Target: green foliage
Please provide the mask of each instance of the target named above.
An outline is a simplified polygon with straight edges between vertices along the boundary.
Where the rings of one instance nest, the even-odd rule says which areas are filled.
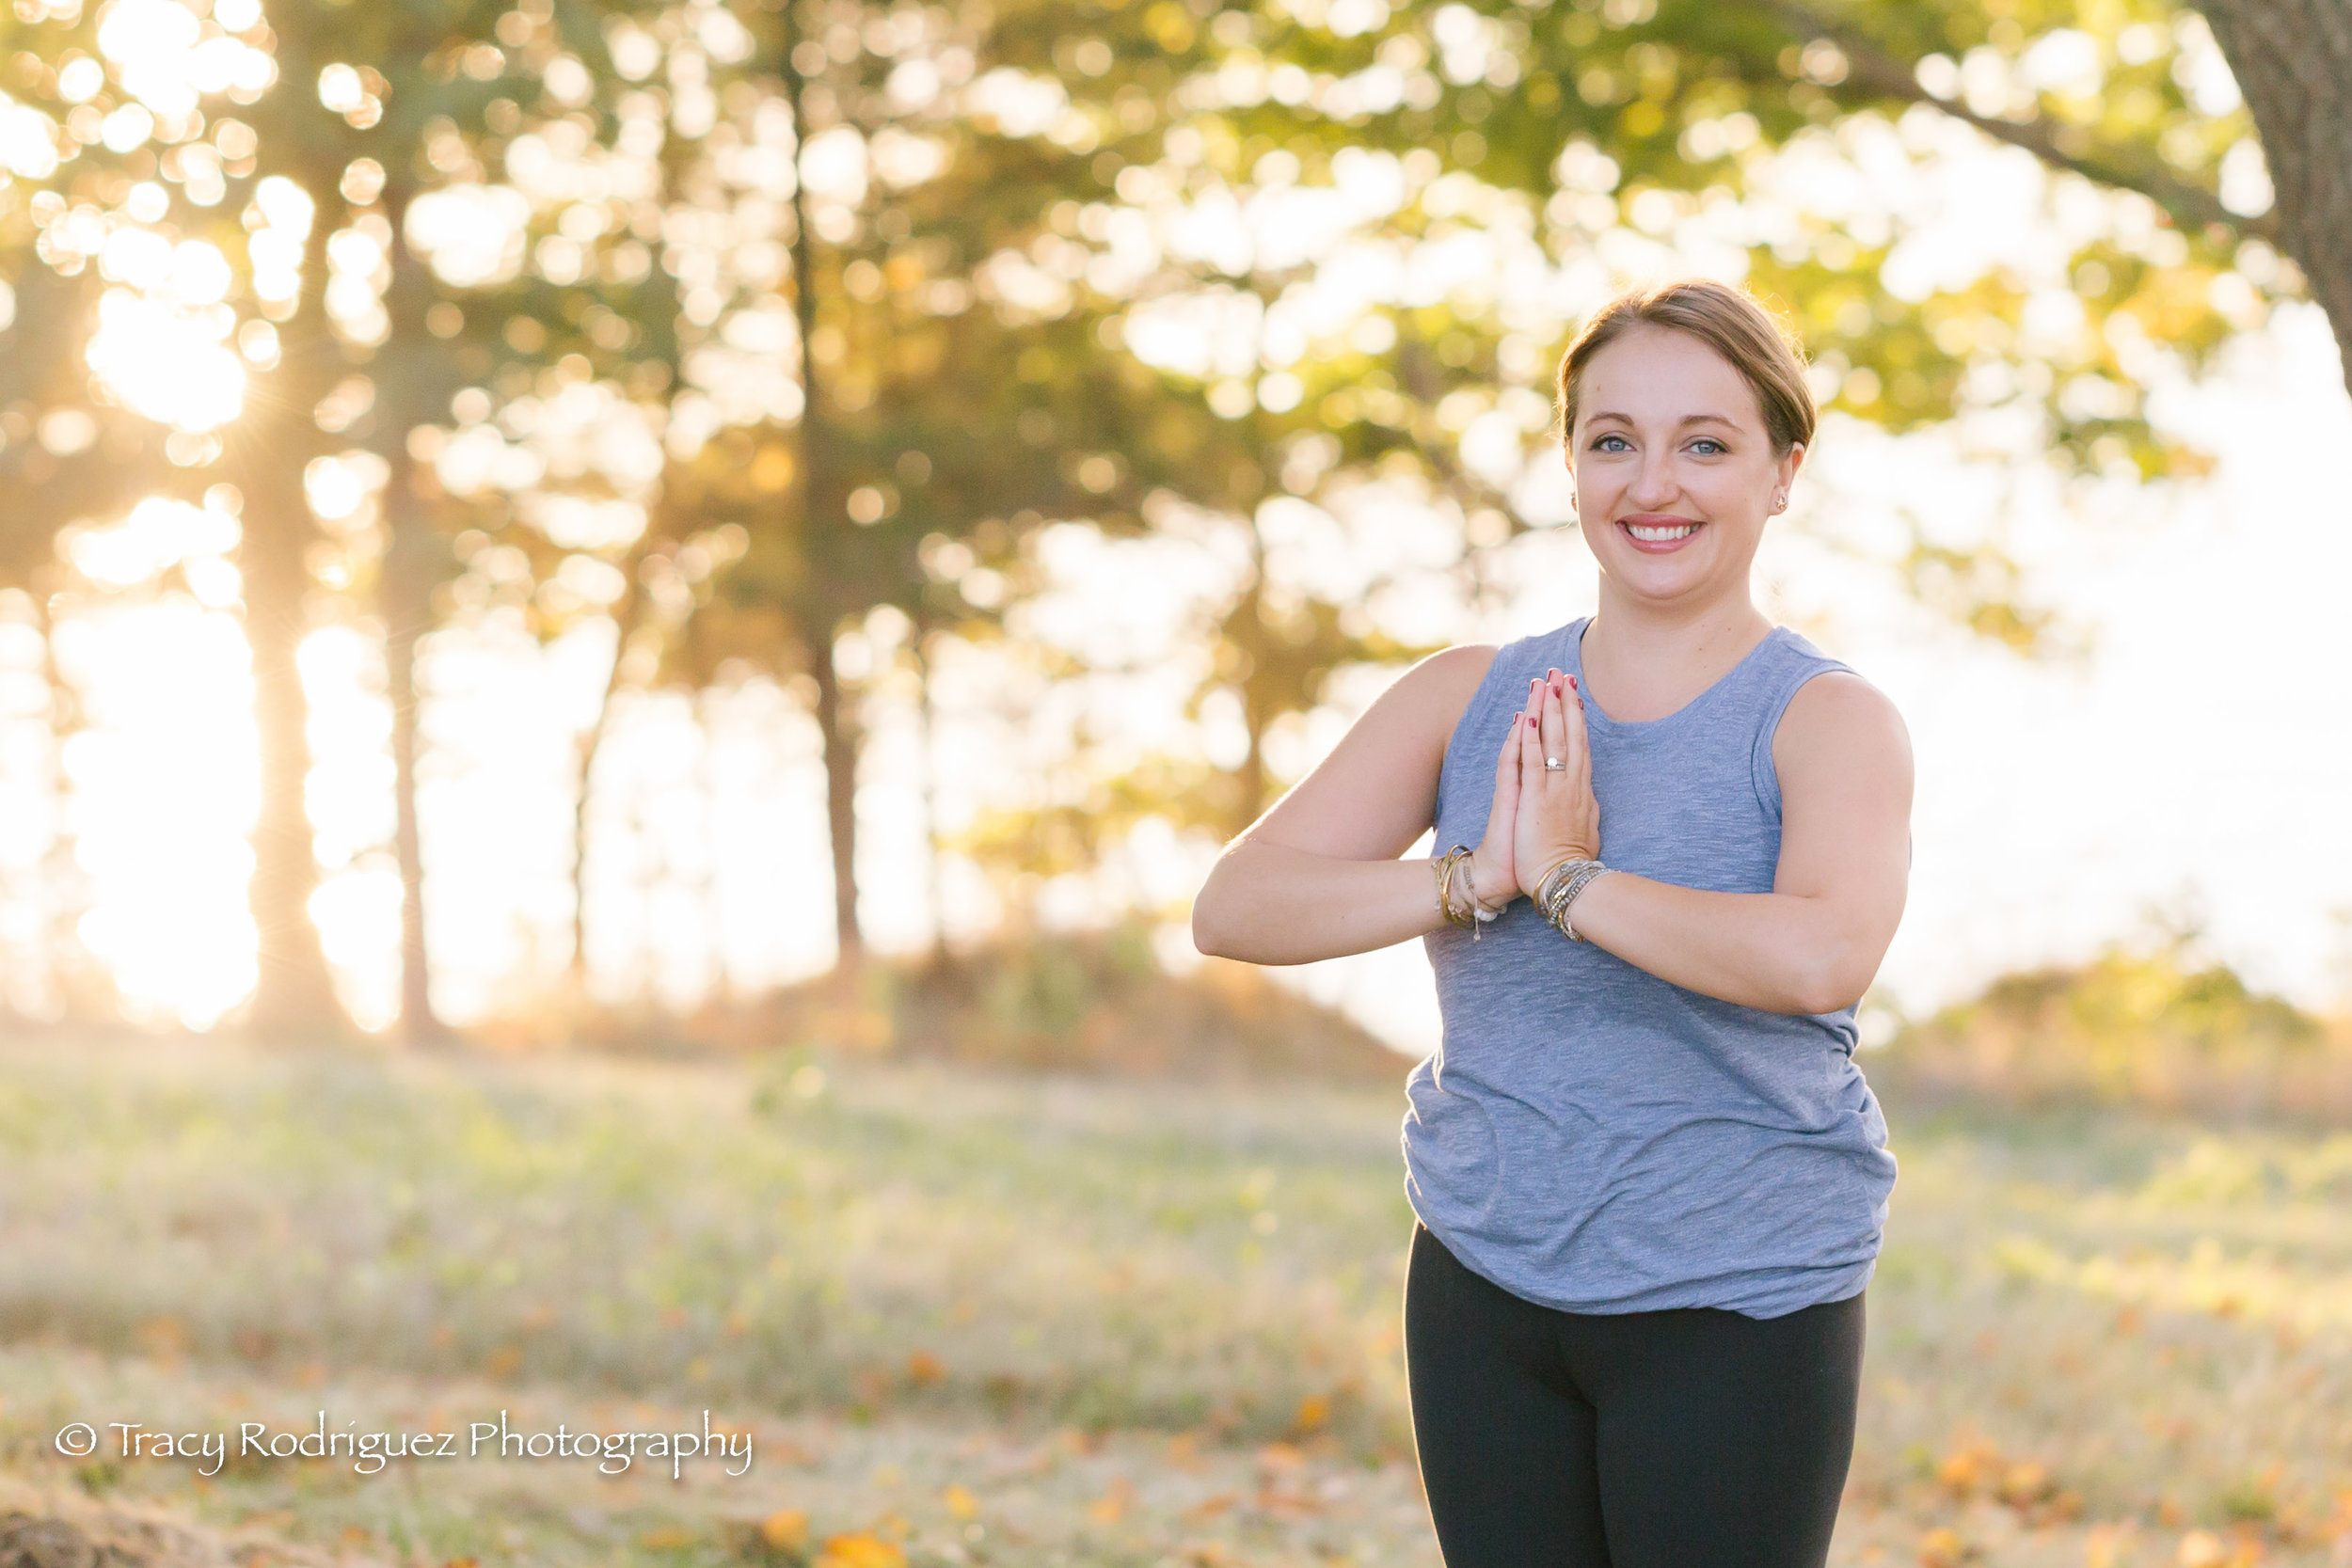
[[[2193,960],[2185,944],[2142,953],[2111,948],[2085,965],[2039,969],[2004,976],[1970,1001],[1947,1007],[1899,1036],[1879,1061],[1899,1082],[1931,1093],[1958,1093],[2017,1101],[2080,1100],[2310,1116],[2339,1115],[2352,1102],[2352,1040],[2332,1037],[2328,1026],[2282,998],[2257,991],[2226,964]]]
[[[1748,250],[1752,282],[1793,316],[1818,361],[1833,367],[1829,404],[1897,431],[1939,422],[1968,404],[2023,393],[2068,461],[2095,470],[2127,455],[2143,475],[2200,471],[2200,454],[2168,446],[2146,425],[2137,349],[2153,343],[2199,365],[2234,328],[2259,321],[2270,295],[2298,292],[2298,277],[2270,247],[2275,223],[2222,204],[2222,163],[2253,135],[2200,17],[2161,0],[1980,4],[1974,0],[1723,7],[1701,0],[1578,0],[1565,6],[1420,4],[1398,7],[1374,30],[1341,38],[1335,18],[1363,8],[1309,5],[1262,12],[1241,50],[1317,71],[1316,86],[1385,63],[1404,66],[1408,103],[1380,113],[1325,90],[1298,107],[1263,103],[1231,112],[1237,171],[1279,145],[1326,166],[1342,147],[1437,150],[1450,166],[1523,199],[1563,253],[1592,246],[1618,224],[1650,235],[1706,236]],[[2053,235],[2074,248],[2060,275],[2085,313],[2074,329],[2020,334],[2032,282],[2006,267],[1961,283],[1906,267],[1915,283],[1890,290],[1886,262],[1914,216],[1869,200],[1843,211],[1832,189],[1810,207],[1773,172],[1794,149],[1858,162],[1880,177],[1930,178],[1937,123],[1957,120],[2031,154],[2055,170]],[[1735,204],[1762,196],[1771,216],[1734,219]],[[2107,218],[2085,228],[2089,211],[2110,202]]]
[[[1181,977],[1165,973],[1152,952],[1148,927],[1131,921],[1100,932],[1010,932],[972,950],[914,960],[873,960],[861,972],[859,995],[847,1006],[831,979],[791,988],[750,1008],[722,1009],[652,1032],[657,1039],[746,1045],[782,1039],[841,1055],[954,1061],[989,1068],[1229,1084],[1309,1080],[1362,1085],[1400,1084],[1411,1062],[1347,1018],[1288,990],[1253,967],[1216,959]],[[767,1100],[788,1109],[790,1081],[807,1059],[794,1055],[777,1063]]]

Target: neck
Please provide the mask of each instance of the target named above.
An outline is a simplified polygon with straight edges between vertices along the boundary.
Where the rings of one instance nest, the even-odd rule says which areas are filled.
[[[1599,605],[1584,638],[1588,656],[1597,647],[1609,662],[1623,658],[1655,669],[1683,662],[1710,663],[1710,657],[1726,648],[1746,649],[1772,631],[1772,623],[1754,606],[1744,577],[1730,593],[1701,600],[1668,603],[1639,599],[1619,590],[1605,573],[1599,582]]]

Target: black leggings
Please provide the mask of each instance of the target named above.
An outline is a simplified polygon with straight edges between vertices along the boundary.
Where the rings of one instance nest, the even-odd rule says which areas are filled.
[[[1423,1484],[1446,1568],[1819,1568],[1825,1560],[1851,1454],[1865,1329],[1864,1293],[1763,1321],[1724,1308],[1682,1308],[1614,1314],[1573,1314],[1526,1301],[1472,1272],[1417,1221],[1411,1242],[1403,1313],[1411,1418]]]

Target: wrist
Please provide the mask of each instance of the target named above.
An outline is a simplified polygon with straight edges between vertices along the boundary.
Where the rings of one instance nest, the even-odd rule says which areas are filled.
[[[1473,855],[1465,866],[1467,894],[1479,918],[1489,920],[1495,917],[1518,896],[1520,890],[1514,885],[1503,886],[1509,880]],[[1501,889],[1500,897],[1495,895]]]
[[[1609,868],[1596,858],[1579,851],[1554,861],[1540,879],[1534,897],[1543,917],[1571,942],[1581,942],[1586,939],[1573,927],[1570,910],[1581,893],[1595,880],[1607,874]]]
[[[1534,889],[1540,889],[1546,881],[1564,867],[1580,861],[1598,861],[1597,855],[1581,847],[1569,847],[1546,853],[1537,863],[1540,868],[1529,895],[1535,896]]]

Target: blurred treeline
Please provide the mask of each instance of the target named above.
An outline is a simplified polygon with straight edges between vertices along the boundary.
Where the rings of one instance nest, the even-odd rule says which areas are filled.
[[[404,1034],[431,1040],[419,814],[418,643],[441,627],[502,616],[546,638],[600,617],[617,632],[603,708],[579,734],[580,819],[613,697],[768,673],[821,731],[841,970],[859,969],[854,805],[864,704],[887,683],[926,685],[943,648],[1021,642],[1049,531],[1202,541],[1225,575],[1199,618],[1187,700],[1239,713],[1240,757],[1131,756],[973,830],[965,852],[1025,869],[1081,867],[1140,820],[1225,836],[1281,787],[1265,745],[1325,704],[1343,672],[1408,660],[1432,643],[1380,610],[1385,566],[1320,570],[1365,546],[1364,499],[1401,498],[1436,521],[1464,603],[1494,602],[1517,535],[1561,525],[1549,426],[1552,367],[1582,311],[1631,277],[1683,269],[1745,276],[1803,333],[1825,406],[1900,433],[1941,424],[2104,483],[2154,483],[2201,466],[2148,424],[2143,388],[2300,292],[2251,118],[2202,16],[2158,0],[1721,5],[1714,0],[15,0],[0,55],[0,258],[13,309],[0,349],[0,611],[46,678],[8,693],[61,750],[83,721],[52,635],[123,594],[183,595],[239,610],[252,654],[261,788],[250,896],[262,958],[248,1030],[306,1040],[347,1029],[307,905],[320,877],[303,803],[312,763],[296,648],[326,618],[365,626],[383,648],[404,912]],[[1996,150],[2041,180],[2048,227],[2034,262],[1957,267],[1932,245],[1946,170]],[[2038,629],[2004,560],[1918,535],[1898,569],[1912,591],[2028,652]],[[71,971],[74,825],[64,800],[40,861],[52,927],[8,950]],[[197,534],[233,540],[233,579],[182,569]],[[128,530],[151,546],[134,581],[92,567]],[[87,994],[48,974],[17,976],[0,1004]],[[1032,656],[1056,679],[1086,669],[1040,642]]]
[[[2316,1017],[2281,997],[2253,988],[2231,967],[2202,951],[2194,932],[2176,932],[2153,943],[2114,945],[2081,963],[2049,966],[2002,976],[1977,996],[1900,1027],[1883,1050],[1866,1055],[1870,1082],[1912,1108],[1956,1103],[2087,1108],[2130,1105],[2216,1121],[2259,1118],[2342,1125],[2352,1117],[2352,1019]]]

